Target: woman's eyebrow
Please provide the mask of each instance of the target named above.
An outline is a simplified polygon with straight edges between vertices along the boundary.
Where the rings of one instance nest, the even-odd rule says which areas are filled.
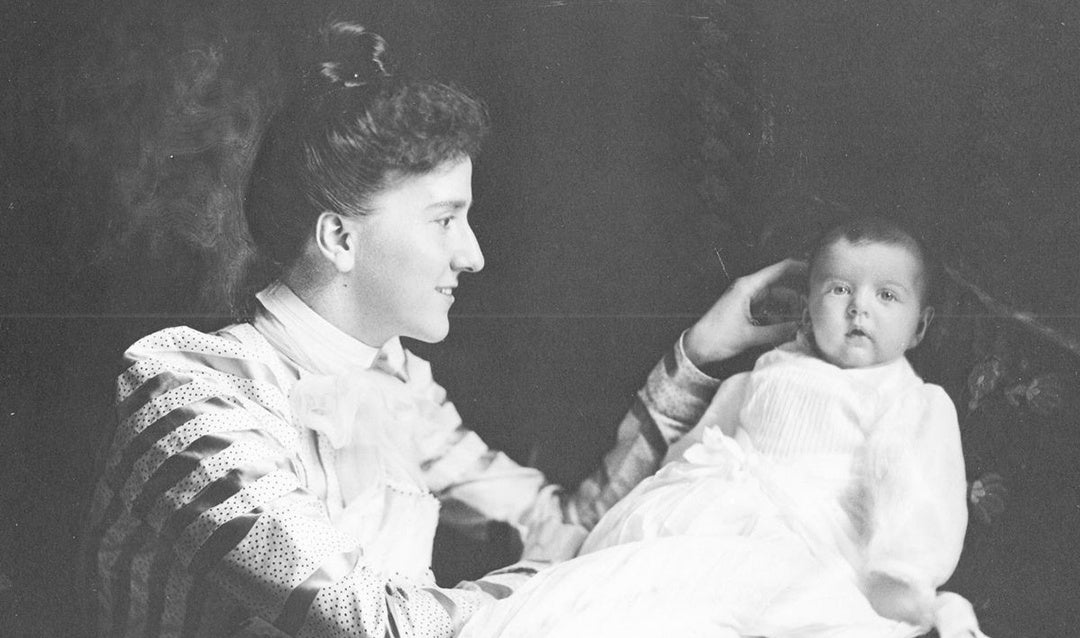
[[[453,200],[446,200],[438,201],[428,205],[427,209],[432,210],[441,209],[453,211],[466,210],[471,206],[471,200],[463,199],[457,199]]]

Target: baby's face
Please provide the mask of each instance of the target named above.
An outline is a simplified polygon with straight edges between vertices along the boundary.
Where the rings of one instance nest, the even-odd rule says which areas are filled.
[[[841,239],[823,251],[814,263],[810,276],[808,307],[815,343],[824,359],[842,368],[858,368],[878,365],[896,360],[921,340],[933,311],[923,307],[923,264],[907,247],[882,243],[853,244],[845,239]]]

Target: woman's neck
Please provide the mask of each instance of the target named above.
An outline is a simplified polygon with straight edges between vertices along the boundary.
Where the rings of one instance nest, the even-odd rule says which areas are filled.
[[[341,374],[355,368],[369,368],[379,354],[379,349],[385,347],[392,351],[400,350],[400,344],[395,338],[376,347],[357,339],[334,324],[301,297],[283,281],[271,285],[256,295],[262,307],[256,314],[254,324],[276,347],[297,364],[308,371],[323,374]]]
[[[294,267],[283,273],[280,281],[292,291],[305,305],[338,330],[368,346],[378,349],[394,335],[383,336],[374,334],[369,330],[364,330],[366,325],[374,323],[366,314],[363,308],[356,308],[347,301],[353,297],[347,293],[347,281],[337,271],[307,264],[303,260]]]

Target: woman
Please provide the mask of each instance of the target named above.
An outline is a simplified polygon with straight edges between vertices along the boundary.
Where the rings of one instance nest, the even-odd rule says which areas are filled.
[[[657,465],[668,445],[698,420],[719,382],[698,369],[730,357],[749,346],[790,338],[795,326],[756,327],[749,320],[749,300],[797,265],[780,263],[740,281],[684,336],[651,375],[620,427],[617,444],[594,475],[570,495],[487,446],[461,423],[424,361],[401,348],[399,336],[438,342],[448,333],[447,313],[461,274],[481,270],[484,258],[468,223],[472,162],[486,127],[481,105],[453,88],[389,76],[382,67],[383,40],[355,25],[336,24],[327,32],[330,51],[347,52],[323,64],[301,97],[276,118],[259,149],[245,203],[249,226],[262,258],[279,269],[275,281],[258,293],[253,319],[208,335],[181,326],[140,339],[125,355],[130,368],[118,379],[118,426],[96,491],[87,542],[98,585],[98,626],[103,635],[302,635],[452,635],[478,607],[509,592],[544,563],[570,557],[601,514]],[[524,562],[452,589],[437,588],[428,566],[441,502],[449,515],[505,521],[521,531]]]

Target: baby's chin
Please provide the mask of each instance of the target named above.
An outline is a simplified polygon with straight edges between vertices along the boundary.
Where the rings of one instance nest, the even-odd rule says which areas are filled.
[[[833,347],[826,349],[821,347],[815,334],[805,332],[801,334],[817,357],[842,369],[848,369],[871,368],[888,364],[897,360],[903,356],[903,352],[893,355],[884,355],[876,349],[869,338],[861,339],[862,343],[855,344],[845,339],[840,343],[831,343]]]
[[[884,357],[873,351],[861,349],[846,349],[839,352],[830,353],[819,352],[820,357],[842,369],[859,369],[883,366],[898,360],[902,355]]]
[[[886,359],[870,358],[859,358],[854,358],[831,361],[834,365],[843,369],[865,369],[879,367],[887,365],[896,361],[900,357]]]

